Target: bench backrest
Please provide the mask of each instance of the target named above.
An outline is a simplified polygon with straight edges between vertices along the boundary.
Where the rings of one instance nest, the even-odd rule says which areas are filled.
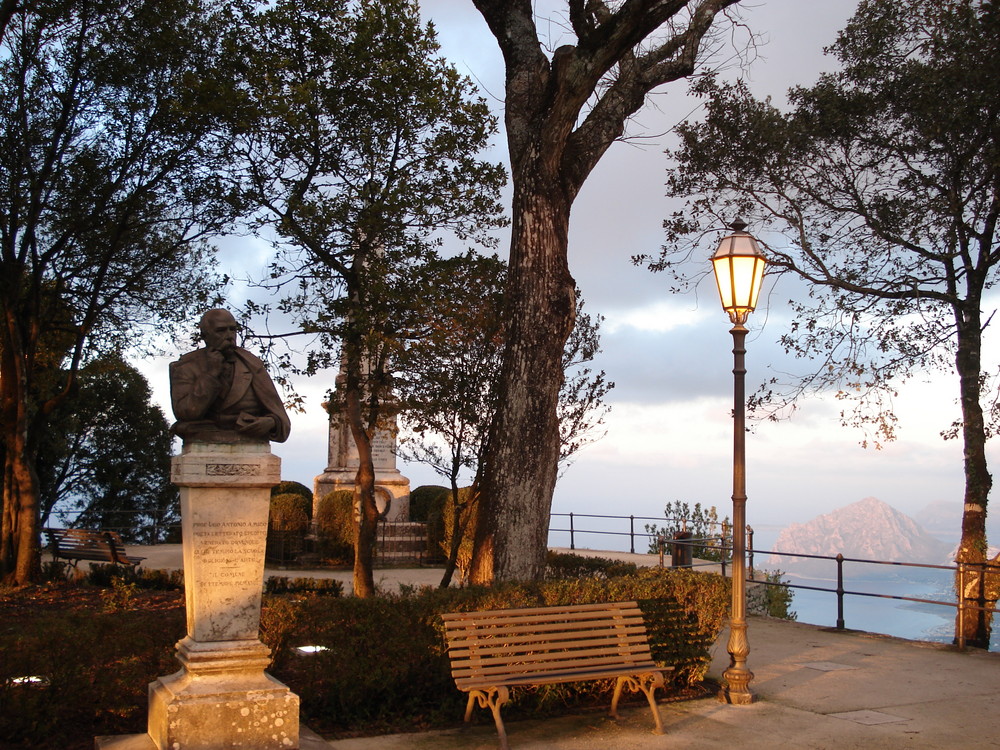
[[[615,666],[652,667],[652,662],[642,613],[636,602],[624,602],[454,613],[443,614],[453,674],[459,688],[493,682],[499,684],[525,676],[592,671]]]
[[[117,562],[119,554],[124,552],[123,547],[118,545],[110,533],[104,531],[79,529],[61,529],[47,528],[43,530],[59,553],[82,553],[98,555],[110,562]]]

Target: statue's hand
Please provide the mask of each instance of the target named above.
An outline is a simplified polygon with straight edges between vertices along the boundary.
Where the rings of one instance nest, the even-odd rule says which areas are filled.
[[[270,416],[258,417],[254,417],[245,413],[241,413],[237,419],[236,425],[237,432],[255,438],[267,438],[277,426],[274,418]]]
[[[207,373],[216,378],[220,378],[222,374],[225,360],[223,353],[215,349],[207,349],[206,360],[207,358]]]

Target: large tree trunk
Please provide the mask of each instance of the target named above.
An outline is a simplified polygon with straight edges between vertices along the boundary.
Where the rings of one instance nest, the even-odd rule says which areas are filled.
[[[528,158],[515,167],[514,219],[506,309],[508,343],[503,358],[497,410],[486,453],[471,578],[474,583],[485,583],[495,580],[527,580],[539,578],[544,571],[551,502],[556,480],[560,445],[557,412],[558,393],[563,380],[562,353],[575,317],[575,286],[567,264],[567,238],[571,200],[554,179],[544,180],[545,169]]]
[[[575,284],[568,270],[567,245],[570,209],[578,191],[611,144],[623,135],[626,120],[643,106],[647,94],[658,86],[692,74],[702,42],[717,13],[739,0],[699,0],[692,2],[629,0],[617,4],[570,2],[565,17],[578,39],[577,45],[563,45],[547,57],[539,40],[534,4],[529,0],[473,0],[500,45],[506,68],[505,126],[511,162],[514,193],[512,209],[513,224],[506,306],[507,342],[501,372],[498,408],[488,439],[472,571],[472,581],[538,578],[543,574],[550,508],[556,477],[560,441],[556,406],[563,377],[562,352],[575,318]]]
[[[22,353],[21,341],[15,312],[5,310],[4,328],[0,342],[0,418],[2,422],[3,458],[3,506],[0,527],[0,581],[7,584],[26,585],[37,580],[40,570],[39,519],[38,484],[28,436],[29,420],[29,395],[27,365],[28,358]]]
[[[378,512],[375,500],[375,475],[372,457],[371,442],[362,417],[361,392],[358,374],[360,370],[359,364],[349,361],[347,366],[348,374],[345,391],[345,412],[358,453],[359,465],[355,481],[355,508],[358,518],[356,530],[353,581],[354,594],[362,599],[376,594],[373,571],[373,565],[377,535]]]
[[[959,592],[959,605],[966,607],[963,617],[956,617],[956,636],[963,634],[966,644],[987,649],[990,641],[992,613],[973,608],[993,606],[995,598],[989,592],[983,564],[987,562],[986,516],[988,498],[993,483],[988,469],[985,446],[986,438],[984,419],[980,398],[981,358],[981,326],[978,310],[978,301],[972,300],[967,306],[969,313],[965,315],[960,311],[956,317],[958,324],[958,341],[956,357],[956,368],[960,381],[960,399],[963,423],[962,431],[964,452],[965,486],[961,541],[955,561],[970,566],[964,577],[964,590]]]

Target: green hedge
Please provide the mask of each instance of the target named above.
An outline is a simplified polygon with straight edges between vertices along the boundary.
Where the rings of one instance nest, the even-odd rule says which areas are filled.
[[[427,725],[452,724],[462,716],[466,697],[453,686],[439,614],[446,612],[638,599],[646,617],[654,659],[675,667],[671,682],[678,689],[702,680],[711,661],[710,650],[721,629],[729,601],[728,584],[723,577],[678,570],[644,569],[635,575],[604,579],[598,577],[486,588],[434,589],[370,599],[307,599],[294,604],[285,599],[268,601],[265,606],[266,641],[274,650],[273,674],[301,696],[303,720],[324,732],[416,729]],[[515,691],[506,716],[538,715],[570,705],[610,699],[613,680]],[[321,646],[328,650],[302,655],[296,647]]]
[[[297,580],[273,586],[295,592],[265,596],[261,619],[261,637],[274,653],[270,672],[301,697],[301,719],[319,732],[351,734],[409,731],[460,724],[466,698],[453,684],[439,615],[443,612],[638,599],[645,613],[655,659],[675,666],[673,685],[683,687],[702,679],[710,661],[709,649],[718,636],[728,604],[728,582],[720,576],[676,570],[645,569],[634,575],[605,579],[598,576],[487,588],[427,589],[368,599],[340,598],[337,586]],[[105,596],[95,597],[96,609],[69,611],[59,608],[22,608],[16,617],[5,616],[0,626],[0,746],[38,749],[91,747],[94,735],[144,733],[147,713],[147,683],[176,671],[175,644],[185,633],[183,607],[145,611],[139,588],[143,578],[114,576]],[[508,718],[543,715],[610,699],[611,682],[603,681],[514,691]],[[44,676],[45,686],[22,685],[14,678]],[[295,649],[302,646],[325,646],[328,650],[305,655]]]

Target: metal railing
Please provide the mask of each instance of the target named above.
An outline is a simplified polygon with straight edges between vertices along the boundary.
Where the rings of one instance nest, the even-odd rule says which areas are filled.
[[[977,576],[980,583],[989,575],[1000,576],[1000,566],[988,563],[941,565],[844,557],[843,553],[832,556],[753,549],[753,527],[747,526],[747,580],[763,585],[830,593],[837,597],[836,629],[845,629],[844,602],[846,596],[870,597],[945,607],[956,610],[956,643],[960,649],[965,647],[964,625],[966,618],[981,612],[997,613],[1000,609],[987,606],[982,583],[978,599],[957,596],[957,592],[964,591],[971,576]],[[692,553],[709,546],[715,551],[722,551],[721,560],[709,562],[693,562],[690,567],[719,565],[724,576],[727,572],[727,556],[731,558],[732,546],[725,543],[731,539],[727,524],[721,524],[721,535],[701,538],[668,539],[659,534],[635,531],[635,521],[664,521],[658,518],[567,513],[552,513],[552,519],[567,517],[569,528],[557,528],[550,525],[550,532],[570,533],[570,549],[576,549],[577,536],[590,535],[619,537],[628,536],[630,541],[630,551],[635,554],[637,537],[659,550],[661,567],[664,563],[664,554],[666,546],[689,546]],[[847,589],[845,583],[843,564],[847,563],[947,571],[956,575],[956,594],[954,601],[947,601]],[[832,588],[782,581],[762,579],[755,573],[754,554],[829,561],[836,564],[836,587]],[[599,519],[606,521],[620,522],[620,530],[581,528],[578,519]],[[682,519],[665,519],[676,522]]]

